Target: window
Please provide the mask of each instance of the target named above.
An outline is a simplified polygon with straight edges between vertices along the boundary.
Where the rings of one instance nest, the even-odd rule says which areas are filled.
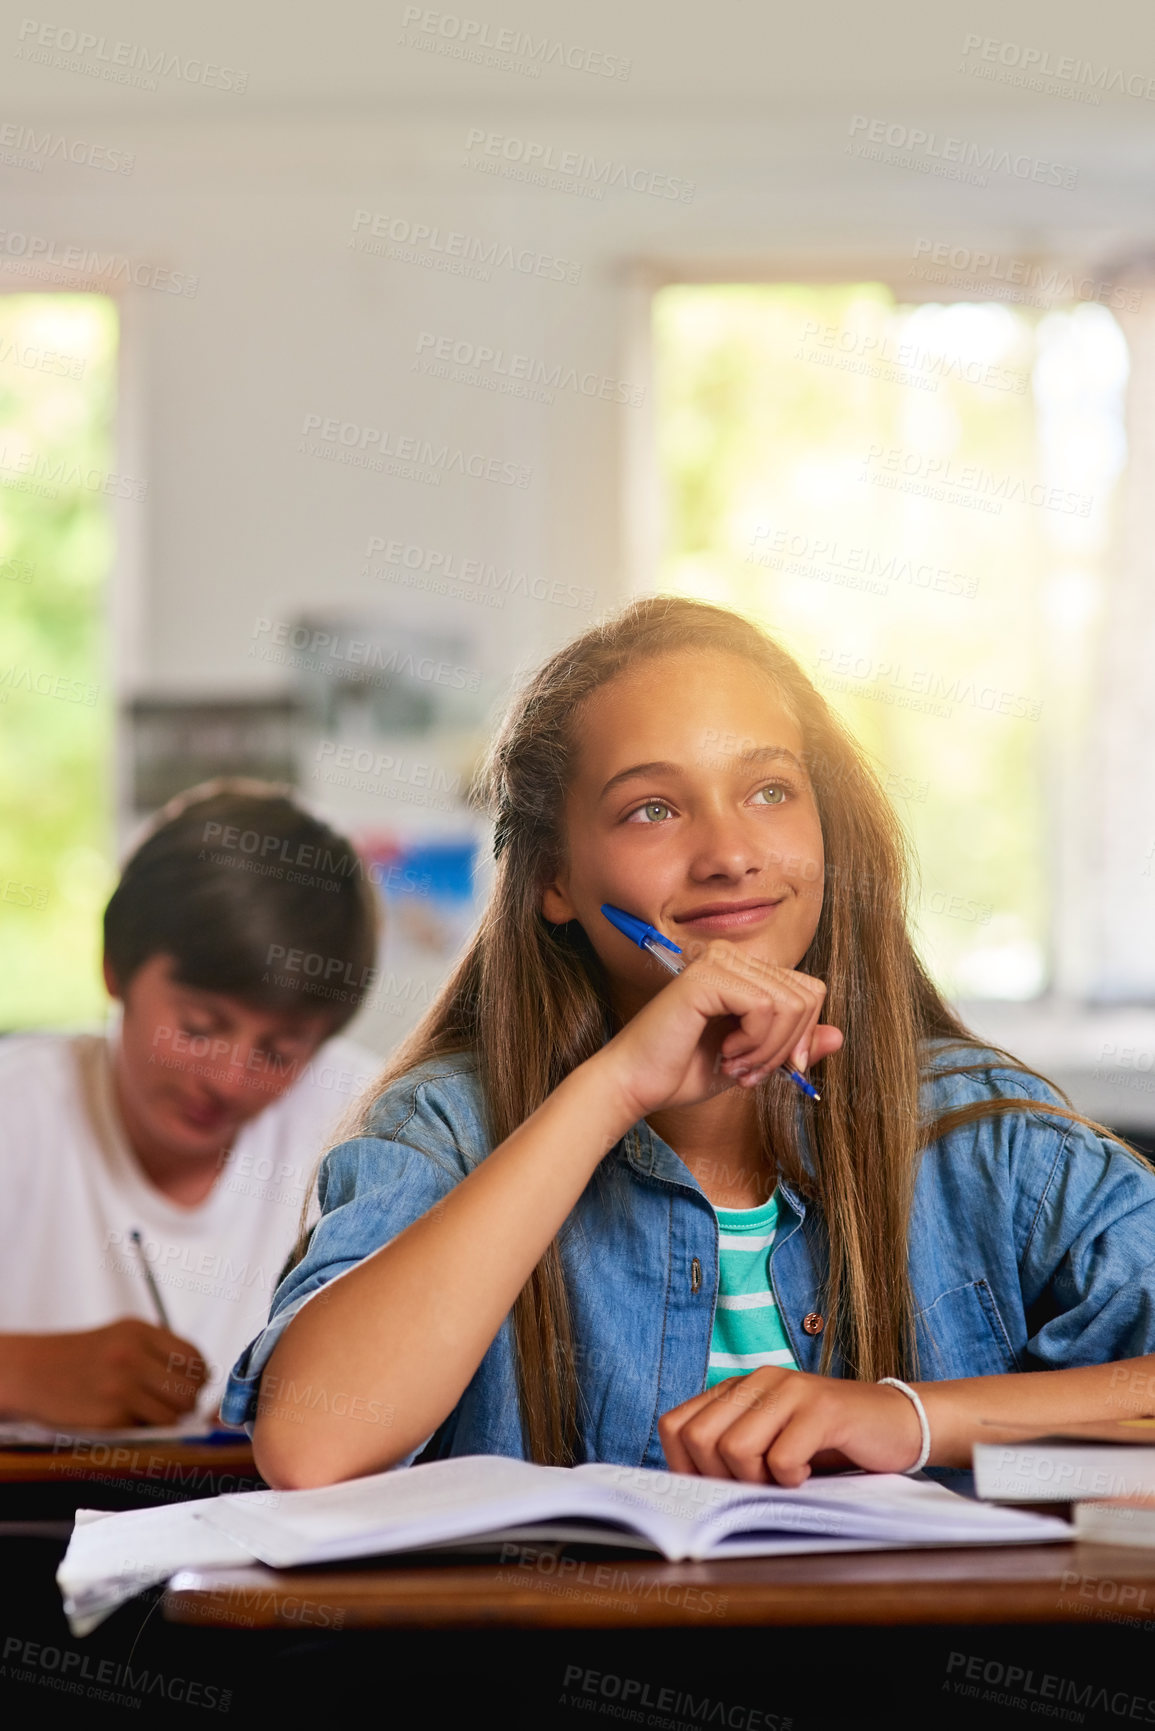
[[[101,911],[112,886],[112,700],[106,672],[106,588],[111,556],[110,496],[118,485],[112,451],[117,323],[112,301],[99,295],[15,295],[0,296],[0,934],[5,966],[0,971],[0,1029],[81,1024],[101,1017],[105,1001],[99,973]]]
[[[665,532],[659,587],[735,605],[761,620],[798,659],[869,752],[909,832],[919,869],[911,911],[927,963],[942,988],[955,997],[1028,999],[1052,979],[1055,825],[1074,816],[1060,810],[1064,755],[1085,730],[1115,481],[1122,467],[1127,344],[1112,314],[1095,303],[1038,313],[993,302],[906,305],[883,283],[668,286],[655,296],[656,404]]]

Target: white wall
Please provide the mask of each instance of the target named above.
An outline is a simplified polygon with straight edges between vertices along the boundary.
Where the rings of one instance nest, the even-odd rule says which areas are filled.
[[[965,36],[985,34],[1141,74],[1155,68],[1139,5],[1091,18],[1074,5],[929,10],[912,5],[755,9],[738,0],[715,6],[504,5],[492,21],[632,60],[627,82],[546,66],[539,80],[465,65],[399,43],[402,6],[327,8],[324,21],[273,6],[239,13],[217,4],[199,8],[86,7],[82,28],[150,50],[206,56],[250,74],[243,95],[167,77],[155,94],[16,59],[20,24],[0,65],[3,115],[84,141],[137,150],[130,177],[50,161],[43,173],[4,169],[4,227],[196,275],[195,299],[141,289],[122,294],[126,346],[133,358],[133,444],[121,456],[150,482],[141,533],[140,634],[124,685],[170,691],[275,686],[279,673],[246,658],[256,619],[317,603],[365,603],[362,556],[369,535],[394,536],[596,589],[603,603],[624,591],[622,450],[638,410],[563,394],[548,408],[410,372],[422,329],[645,383],[627,328],[631,265],[655,260],[676,272],[909,258],[919,238],[997,247],[1016,256],[1072,251],[1100,271],[1151,240],[1152,104],[1108,93],[1097,108],[976,79],[961,72]],[[308,412],[420,435],[533,467],[526,492],[448,474],[439,488],[327,466],[295,451]],[[357,208],[580,262],[577,287],[496,269],[487,284],[349,250]],[[983,189],[844,155],[854,114],[1078,167],[1072,192],[997,173]],[[463,165],[472,127],[696,182],[692,204],[609,187],[600,203],[481,175]],[[489,633],[483,667],[497,693],[513,664],[566,635],[574,621],[565,609],[531,601],[475,618]],[[426,602],[432,617],[462,604]]]

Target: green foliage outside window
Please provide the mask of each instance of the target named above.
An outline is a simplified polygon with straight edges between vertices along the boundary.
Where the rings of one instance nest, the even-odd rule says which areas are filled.
[[[117,320],[113,302],[100,296],[12,294],[0,297],[0,1029],[82,1025],[100,1018],[106,1001],[100,981],[100,915],[114,881],[112,776],[113,702],[108,673],[108,583],[112,552],[112,502],[103,489],[117,468],[112,441],[116,372]]]
[[[903,305],[885,284],[675,286],[658,293],[655,312],[658,422],[666,536],[659,587],[735,605],[759,619],[794,653],[867,749],[906,825],[919,866],[911,912],[929,965],[944,988],[961,996],[1032,997],[1048,979],[1052,883],[1048,803],[1062,777],[1056,762],[1084,725],[1101,567],[1109,532],[1111,486],[1122,461],[1121,404],[1127,369],[1125,341],[1110,314],[1095,304],[1040,313],[996,304]]]

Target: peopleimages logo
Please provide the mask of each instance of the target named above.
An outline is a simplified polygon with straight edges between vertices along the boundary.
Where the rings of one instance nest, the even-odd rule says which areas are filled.
[[[224,1714],[230,1711],[232,1691],[219,1686],[142,1667],[133,1671],[131,1656],[125,1662],[31,1640],[19,1634],[5,1637],[0,1667],[8,1676],[24,1684],[47,1685],[61,1692],[138,1711],[146,1694]]]
[[[49,697],[94,708],[102,690],[99,686],[62,674],[55,674],[45,671],[34,671],[28,667],[12,663],[0,668],[0,701],[7,701],[8,691],[25,690],[32,694]]]
[[[985,187],[987,173],[999,173],[1067,189],[1075,188],[1079,170],[1059,163],[988,145],[980,145],[962,138],[942,135],[922,128],[857,114],[852,117],[848,133],[853,141],[864,133],[864,141],[846,145],[846,153],[864,155],[956,179],[972,179],[973,183]],[[880,146],[905,155],[894,157],[871,147]]]
[[[17,230],[0,229],[0,262],[5,272],[31,275],[38,280],[54,281],[80,290],[90,288],[103,293],[114,282],[192,298],[196,296],[200,278],[119,254],[103,254],[96,250]],[[67,277],[64,272],[81,274]]]
[[[916,561],[893,552],[881,553],[868,547],[841,543],[837,539],[811,536],[798,532],[761,525],[755,530],[745,563],[770,567],[794,575],[809,577],[885,595],[891,582],[904,582],[923,591],[972,598],[978,593],[978,578],[944,567]]]
[[[86,358],[41,348],[34,344],[21,343],[17,340],[6,341],[0,337],[0,364],[10,363],[34,371],[46,372],[54,375],[79,379],[83,377],[86,369]]]
[[[1016,73],[1031,87],[1031,81],[1051,79],[1060,86],[1065,84],[1097,93],[1111,92],[1149,101],[1155,99],[1155,76],[1132,72],[1105,64],[1099,66],[1075,56],[1053,56],[1050,50],[970,33],[963,39],[963,70],[976,71],[982,62]]]
[[[990,1704],[1018,1708],[1084,1723],[1087,1715],[1079,1709],[1108,1713],[1120,1719],[1155,1725],[1155,1700],[1116,1688],[993,1659],[952,1651],[946,1663],[946,1677],[953,1694],[987,1700]],[[1066,1586],[1069,1570],[1062,1580]]]
[[[54,498],[81,490],[140,502],[147,497],[148,481],[94,467],[88,468],[60,457],[49,457],[27,448],[11,451],[6,441],[0,447],[0,474],[13,479],[4,483],[25,491],[33,491],[44,497]],[[24,486],[22,482],[34,483]]]
[[[118,148],[94,144],[50,131],[39,132],[32,126],[11,122],[0,125],[0,144],[6,151],[25,153],[25,161],[16,164],[6,156],[9,165],[42,167],[45,160],[58,160],[115,173],[131,174],[135,166],[135,154]]]
[[[254,624],[252,654],[257,640],[268,635],[273,644],[299,651],[312,658],[311,665],[321,667],[325,661],[353,668],[371,668],[421,681],[476,692],[480,684],[480,671],[428,656],[416,657],[408,647],[395,645],[391,647],[368,638],[358,638],[289,621],[277,621],[262,617]]]
[[[504,606],[506,597],[529,596],[534,599],[569,608],[589,610],[595,602],[596,592],[590,588],[547,578],[477,558],[461,558],[452,552],[372,535],[368,541],[362,575],[402,582],[407,586],[453,593],[456,599],[478,594],[490,605]],[[370,562],[376,554],[382,555],[383,565],[374,569]]]
[[[976,503],[998,515],[1004,502],[1020,503],[1085,518],[1090,516],[1094,501],[1094,496],[1008,474],[998,474],[975,464],[956,464],[953,458],[872,443],[866,457],[863,475],[858,478],[895,486],[904,481],[903,491],[928,491],[930,497],[947,498],[953,502],[970,495]]]
[[[907,274],[967,287],[975,279],[986,285],[1005,285],[1012,291],[1023,289],[1033,292],[1026,294],[1011,292],[1003,297],[1045,307],[1072,301],[1096,301],[1112,308],[1138,312],[1142,296],[1136,286],[1082,276],[1048,262],[1010,256],[922,236],[915,243],[911,257],[916,261],[928,261],[933,270],[916,262]]]
[[[481,238],[465,232],[358,208],[354,215],[349,246],[362,251],[488,282],[492,268],[505,268],[520,274],[574,285],[580,281],[583,267],[580,263],[529,248]]]
[[[547,64],[620,81],[628,80],[633,62],[629,59],[543,36],[535,39],[529,32],[507,27],[495,28],[487,22],[408,5],[403,12],[401,45],[419,47],[464,58],[537,77]],[[416,26],[413,40],[403,34],[410,26]]]
[[[156,90],[156,77],[175,77],[184,82],[241,94],[247,87],[248,73],[196,58],[185,58],[167,49],[151,49],[139,43],[118,41],[66,26],[24,18],[20,26],[17,59],[77,71],[109,81],[137,84],[144,88]]]
[[[813,319],[805,321],[794,358],[838,367],[935,391],[942,380],[951,380],[1025,395],[1029,377],[1023,370],[1003,366],[972,357],[927,348],[911,340],[895,341],[891,332],[839,328]]]
[[[467,135],[465,166],[503,175],[516,169],[512,177],[569,190],[580,188],[583,196],[601,199],[605,186],[614,186],[646,195],[689,203],[695,198],[695,184],[667,174],[629,165],[608,157],[603,161],[583,151],[555,150],[555,146],[473,127]],[[500,159],[489,163],[486,158]]]
[[[312,413],[305,415],[299,452],[311,455],[327,455],[332,461],[340,458],[359,459],[359,466],[377,467],[393,464],[412,468],[417,476],[431,475],[438,485],[443,474],[456,472],[470,477],[525,489],[531,484],[532,470],[526,466],[413,435]]]
[[[1043,701],[991,686],[979,687],[973,681],[924,667],[907,667],[902,664],[828,647],[820,649],[815,663],[817,679],[828,689],[843,689],[891,703],[897,703],[894,693],[905,694],[934,703],[948,716],[954,703],[967,703],[973,708],[987,713],[1038,721]],[[897,707],[922,708],[924,704],[898,700]]]
[[[536,391],[543,402],[552,403],[554,390],[569,390],[586,397],[638,406],[644,402],[645,387],[558,362],[552,364],[533,356],[426,331],[418,333],[413,370],[514,394]]]

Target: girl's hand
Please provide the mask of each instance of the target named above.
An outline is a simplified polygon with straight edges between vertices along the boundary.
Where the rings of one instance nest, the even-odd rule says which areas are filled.
[[[767,1367],[726,1381],[670,1410],[658,1422],[667,1462],[672,1471],[797,1487],[806,1481],[813,1469],[827,1470],[854,1465],[874,1472],[903,1472],[914,1464],[921,1449],[921,1433],[915,1406],[900,1389],[837,1379],[776,1367]]]
[[[802,1070],[842,1047],[842,1033],[834,1027],[817,1025],[827,990],[821,981],[752,955],[749,950],[722,938],[705,943],[679,975],[671,979],[600,1052],[594,1062],[609,1065],[635,1119],[669,1106],[694,1104],[735,1085],[753,1087],[783,1062]]]

